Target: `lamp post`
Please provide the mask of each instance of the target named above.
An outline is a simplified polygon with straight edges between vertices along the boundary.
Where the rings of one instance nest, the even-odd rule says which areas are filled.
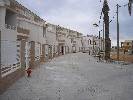
[[[104,30],[99,30],[98,38],[99,40],[99,52],[100,52],[102,48],[102,44],[101,46],[102,43],[101,38],[101,31],[102,31]],[[93,23],[94,27],[99,27],[99,25],[95,23],[94,25]]]
[[[119,7],[122,7],[117,4],[117,61],[119,61]]]

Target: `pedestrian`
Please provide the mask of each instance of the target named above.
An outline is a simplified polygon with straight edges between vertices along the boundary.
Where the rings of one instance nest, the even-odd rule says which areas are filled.
[[[89,51],[89,56],[90,54],[90,49]]]
[[[27,77],[31,77],[31,75],[32,71],[30,67],[26,70],[27,74]]]

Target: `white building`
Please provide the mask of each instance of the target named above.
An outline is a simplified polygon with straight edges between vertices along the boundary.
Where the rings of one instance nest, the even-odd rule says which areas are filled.
[[[83,43],[83,52],[90,52],[92,54],[97,54],[102,50],[103,52],[103,42],[102,38],[97,37],[99,36],[90,35],[86,35],[88,36],[83,36],[83,41],[82,39]]]
[[[68,45],[69,45],[68,34],[69,30],[66,28],[62,27],[58,25],[56,29],[57,33],[58,47],[58,53],[59,55],[63,55],[69,52],[70,49]]]
[[[44,56],[45,58],[44,52],[45,54],[44,46],[46,43],[46,26],[45,21],[38,16],[34,13],[29,10],[20,4],[16,2],[14,2],[15,8],[17,12],[17,29],[18,35],[17,33],[17,38],[19,41],[23,41],[22,40],[26,42],[26,44],[24,44],[24,52],[25,50],[27,54],[25,55],[26,61],[25,60],[26,64],[26,67],[34,67],[40,63],[40,61],[44,61]],[[29,60],[27,59],[30,58]]]
[[[44,60],[44,50],[43,45],[46,44],[46,38],[45,33],[46,35],[46,30],[45,21],[35,14],[20,4],[14,0],[1,0],[0,3],[0,28],[1,42],[0,40],[1,48],[1,60],[0,81],[2,80],[1,84],[4,84],[4,82],[11,84],[14,81],[21,76],[24,72],[23,70],[27,69],[29,67],[33,67],[39,64],[39,62]],[[4,88],[8,87],[8,84],[5,85],[7,86],[0,87],[2,90],[0,90],[0,92],[4,90],[5,89]],[[9,79],[11,80],[6,80]]]
[[[15,10],[10,7],[10,4],[12,4],[8,1],[5,2],[1,0],[0,3],[0,24],[1,46],[1,76],[3,77],[10,73],[11,73],[19,68],[20,68],[20,58],[16,55],[18,55],[17,49],[18,51],[17,45],[19,45],[18,41],[16,41],[17,39],[17,27],[16,29],[17,23],[17,15]]]
[[[82,40],[83,38],[82,33],[77,32],[76,43],[76,51],[78,52],[82,51],[82,47],[83,45]]]
[[[76,31],[65,28],[58,25],[54,25],[49,23],[46,24],[46,22],[34,13],[25,7],[14,0],[0,0],[0,39],[1,53],[0,51],[1,56],[0,63],[1,61],[0,72],[0,83],[3,84],[2,88],[0,84],[0,92],[2,91],[16,80],[23,75],[26,69],[30,67],[33,68],[39,65],[40,63],[52,58],[58,55],[62,55],[73,52],[78,52],[81,50],[83,43],[82,38],[82,34]],[[4,86],[4,82],[9,83]]]
[[[84,52],[91,52],[92,54],[94,47],[93,40],[93,36],[91,35],[89,36],[83,36],[82,43],[83,41],[83,49],[82,47],[83,51]]]
[[[62,26],[57,26],[57,35],[59,46],[59,51],[65,54],[66,53],[79,52],[81,50],[82,46],[82,34],[76,31],[61,27]]]
[[[47,23],[46,36],[47,40],[47,44],[48,44],[50,49],[49,50],[49,54],[50,58],[52,58],[58,55],[58,44],[57,33],[56,29],[57,25],[52,25],[54,24]]]

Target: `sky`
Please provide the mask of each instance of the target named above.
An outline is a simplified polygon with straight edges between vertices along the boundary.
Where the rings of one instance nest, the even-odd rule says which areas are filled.
[[[102,19],[100,20],[100,15],[102,8],[103,4],[103,0],[99,1],[101,0],[16,0],[32,11],[48,22],[54,24],[59,25],[65,27],[69,29],[72,29],[82,33],[85,35],[89,34],[92,35],[98,35],[98,31],[101,30],[102,30]],[[112,45],[116,45],[117,41],[116,42],[117,37],[116,20],[116,5],[117,3],[123,7],[121,7],[119,9],[119,14],[120,32],[120,41],[129,40],[133,40],[133,10],[132,12],[132,16],[129,16],[128,9],[129,8],[122,6],[128,3],[128,0],[108,0],[108,2],[110,9],[109,13],[110,19],[110,20],[114,20],[110,23],[110,36],[112,43]],[[93,24],[96,23],[98,24],[99,23],[99,19],[101,22],[99,25],[99,27],[94,27]]]

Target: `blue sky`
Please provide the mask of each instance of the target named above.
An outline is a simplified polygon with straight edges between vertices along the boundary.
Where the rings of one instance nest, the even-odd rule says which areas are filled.
[[[84,34],[84,35],[89,34],[93,34],[98,35],[98,28],[93,27],[93,23],[98,23],[99,21],[100,13],[102,8],[103,1],[103,0],[101,0],[102,1],[101,3],[99,0],[16,0],[18,1],[29,9],[36,13],[37,14],[42,18],[48,22],[66,27],[71,29],[76,30]],[[118,10],[120,10],[119,16],[120,26],[120,40],[123,41],[128,39],[133,40],[133,15],[131,16],[129,16],[127,7],[122,7]],[[110,8],[110,14],[109,12],[110,17],[110,21],[112,19],[114,20],[110,23],[110,36],[112,41],[112,45],[116,45],[116,31],[117,33],[116,26],[116,4],[118,3],[121,5],[127,4],[128,2],[128,0],[108,0]],[[102,28],[102,22],[100,25],[100,31]],[[114,19],[113,18],[113,16],[115,16]]]

